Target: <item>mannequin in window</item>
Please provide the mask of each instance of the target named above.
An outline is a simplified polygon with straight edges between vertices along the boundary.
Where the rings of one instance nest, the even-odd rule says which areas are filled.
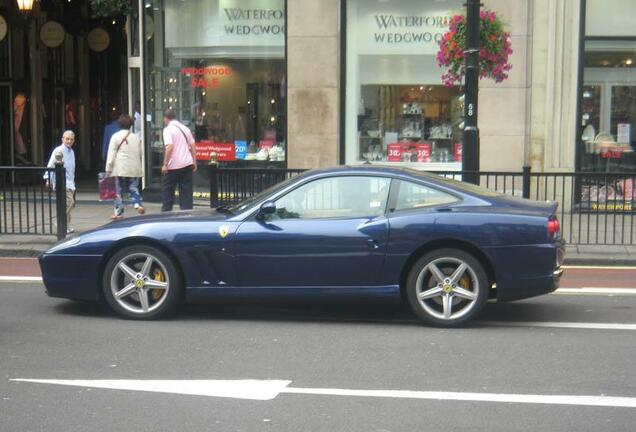
[[[223,117],[217,101],[212,104],[212,109],[208,115],[211,138],[215,141],[223,140],[224,136],[224,126]]]
[[[26,109],[26,96],[21,92],[16,94],[13,105],[14,113],[15,149],[15,157],[16,161],[22,164],[30,165],[31,163],[27,158],[27,151],[21,131],[21,127],[23,122],[25,107]]]
[[[234,140],[240,140],[245,141],[246,139],[245,111],[245,107],[240,106],[238,109],[238,113],[233,127],[234,133]]]
[[[586,153],[594,153],[594,143],[596,132],[594,126],[590,123],[586,123],[588,124],[584,127],[581,139],[584,144]]]

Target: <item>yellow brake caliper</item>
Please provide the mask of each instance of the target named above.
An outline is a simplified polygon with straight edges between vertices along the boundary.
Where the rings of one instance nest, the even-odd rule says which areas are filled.
[[[470,278],[468,275],[464,275],[458,282],[458,285],[462,288],[466,290],[470,291]]]
[[[155,270],[153,279],[156,281],[161,282],[165,282],[165,276],[163,272],[161,270],[157,269],[158,270]],[[154,289],[153,289],[151,294],[154,300],[159,300],[161,297],[164,290]]]

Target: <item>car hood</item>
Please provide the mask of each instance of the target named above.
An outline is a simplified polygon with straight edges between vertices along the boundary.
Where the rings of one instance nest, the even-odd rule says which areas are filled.
[[[130,227],[143,224],[152,223],[156,223],[186,221],[196,221],[200,220],[213,221],[222,221],[228,219],[230,215],[222,213],[210,208],[204,208],[195,210],[181,211],[165,212],[132,217],[113,221],[98,228],[97,230],[109,228],[119,228]]]

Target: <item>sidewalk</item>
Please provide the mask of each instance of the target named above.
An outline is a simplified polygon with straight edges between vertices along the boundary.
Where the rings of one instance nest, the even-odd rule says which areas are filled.
[[[566,264],[571,265],[632,266],[636,266],[636,246],[603,246],[581,245],[568,245],[566,253]],[[77,193],[77,205],[72,214],[72,221],[71,225],[77,233],[92,229],[110,222],[110,216],[113,212],[112,202],[98,202],[96,192]],[[56,237],[51,235],[9,235],[1,234],[0,239],[0,257],[31,257],[36,256],[57,241]],[[160,212],[161,203],[144,201],[147,215]],[[125,215],[130,216],[137,215],[132,206],[127,206]],[[195,202],[195,206],[206,206],[205,202]]]
[[[101,226],[110,222],[110,217],[113,213],[112,201],[100,202],[97,198],[97,192],[78,192],[76,197],[77,203],[72,212],[71,226],[77,234]],[[34,257],[58,241],[55,235],[26,235],[0,234],[0,257]],[[144,201],[144,206],[147,214],[160,213],[161,203]],[[136,216],[137,213],[128,202],[124,215],[128,217]],[[195,204],[195,208],[204,203]]]

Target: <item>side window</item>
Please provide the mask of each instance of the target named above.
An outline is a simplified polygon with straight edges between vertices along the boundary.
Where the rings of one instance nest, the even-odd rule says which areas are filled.
[[[341,176],[315,180],[292,191],[276,201],[276,212],[271,219],[306,219],[371,217],[381,215],[385,210],[389,191],[390,179],[379,177],[357,176]]]
[[[458,201],[458,199],[451,195],[429,187],[406,181],[400,181],[399,190],[396,206],[396,210],[402,210],[425,207],[435,206],[452,203]]]

